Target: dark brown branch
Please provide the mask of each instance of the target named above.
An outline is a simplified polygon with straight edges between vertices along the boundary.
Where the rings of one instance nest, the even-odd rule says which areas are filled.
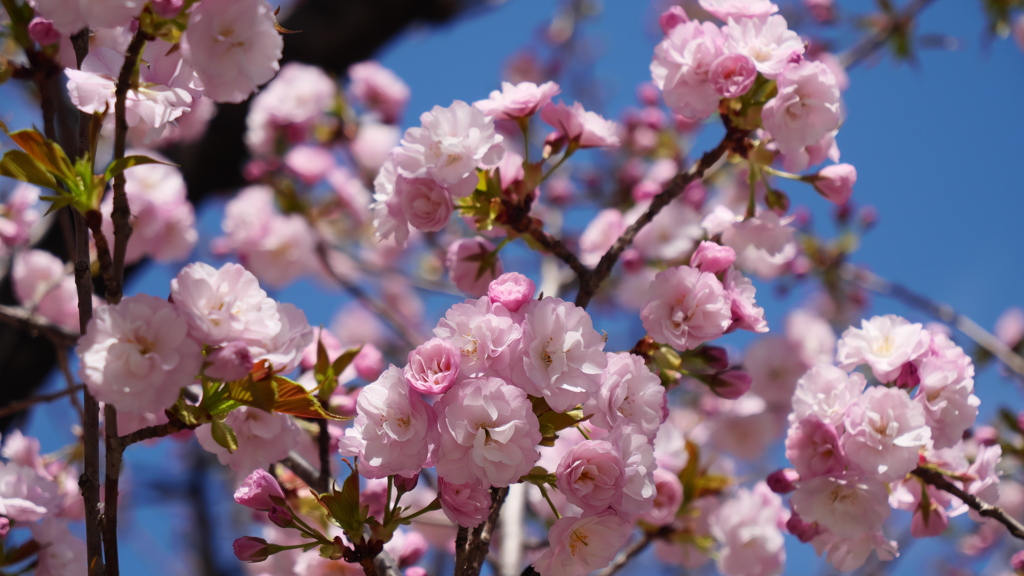
[[[102,529],[106,576],[119,576],[119,567],[117,521],[119,498],[119,479],[124,449],[118,441],[119,437],[116,407],[111,404],[105,404],[104,409],[106,452],[104,490],[105,499]]]
[[[984,517],[993,519],[1004,525],[1013,537],[1024,540],[1024,525],[1012,517],[999,507],[985,502],[974,495],[968,493],[951,481],[945,476],[939,472],[928,468],[918,467],[911,472],[931,485],[956,497]]]
[[[327,421],[323,419],[317,420],[318,430],[318,454],[320,465],[320,469],[315,488],[323,492],[327,492],[331,477],[330,454],[330,443],[331,439]]]
[[[552,236],[543,230],[539,223],[535,223],[529,227],[526,233],[543,248],[567,264],[577,276],[579,278],[589,278],[591,274],[591,270],[584,265],[578,258],[575,253],[571,250],[560,240]]]
[[[329,490],[330,486],[326,485],[320,486],[320,473],[298,453],[291,451],[288,456],[280,461],[280,464],[287,468],[309,486],[319,493],[325,493]]]
[[[183,422],[175,417],[171,417],[168,422],[162,424],[145,427],[126,435],[116,437],[116,441],[111,442],[112,449],[122,452],[130,445],[152,439],[161,438],[186,430],[195,429],[199,425],[193,425]]]
[[[0,409],[0,417],[4,417],[24,410],[41,403],[53,401],[75,393],[85,388],[80,384],[73,387],[57,392],[49,394],[36,396],[17,402],[9,404]]]
[[[488,553],[493,530],[497,526],[501,508],[508,493],[508,487],[491,489],[492,502],[488,518],[482,523],[473,529],[465,545],[465,549],[461,565],[457,561],[455,569],[455,576],[478,576]],[[458,538],[456,543],[458,552]]]
[[[75,334],[24,308],[4,305],[0,305],[0,321],[24,331],[32,335],[43,335],[50,339],[57,347],[63,348],[73,346],[77,341],[79,334]]]
[[[580,277],[580,288],[575,303],[579,306],[585,308],[593,297],[602,283],[607,279],[622,252],[631,245],[637,234],[665,207],[683,193],[688,185],[702,178],[707,171],[747,136],[748,132],[727,127],[727,131],[721,142],[712,150],[704,154],[701,159],[687,170],[676,175],[652,201],[647,210],[618,238],[613,246],[604,254],[596,267],[590,274]]]
[[[843,279],[873,292],[891,297],[928,314],[956,328],[1003,363],[1020,377],[1024,377],[1024,359],[998,338],[967,317],[946,304],[940,304],[901,285],[890,281],[869,271],[857,267],[851,264],[844,264],[840,272]]]

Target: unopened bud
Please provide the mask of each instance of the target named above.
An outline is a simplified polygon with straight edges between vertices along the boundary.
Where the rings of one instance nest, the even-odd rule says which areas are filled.
[[[293,522],[293,517],[291,511],[286,507],[274,505],[268,512],[268,519],[274,524],[282,528],[287,528],[291,526]]]
[[[1013,570],[1018,574],[1024,574],[1024,550],[1016,552],[1010,559],[1010,564]]]
[[[236,539],[233,544],[233,552],[240,561],[253,563],[265,561],[271,553],[269,545],[267,541],[261,538],[247,536]]]
[[[734,400],[740,397],[750,389],[751,385],[751,376],[747,372],[737,369],[733,369],[720,372],[708,379],[707,383],[713,393],[725,399]]]
[[[766,482],[769,488],[776,494],[785,494],[795,490],[795,484],[800,478],[798,473],[793,468],[784,468],[776,471],[768,475]]]
[[[419,478],[419,472],[410,477],[406,477],[401,475],[396,475],[394,478],[394,487],[401,492],[410,492],[417,486]]]
[[[808,543],[816,537],[821,534],[822,530],[816,522],[812,523],[806,523],[794,510],[786,524],[787,530],[793,535],[797,537],[802,543]]]

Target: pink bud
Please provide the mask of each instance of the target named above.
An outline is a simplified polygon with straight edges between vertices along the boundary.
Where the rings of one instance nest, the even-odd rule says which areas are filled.
[[[260,511],[268,511],[275,506],[284,503],[285,496],[276,479],[261,468],[253,471],[245,480],[235,493],[234,498],[236,502],[244,506]]]
[[[844,205],[849,199],[857,179],[857,172],[854,166],[845,163],[827,166],[821,169],[813,180],[814,185],[817,191],[828,200],[838,205]]]
[[[1024,572],[1024,550],[1022,550],[1017,552],[1011,557],[1010,562],[1012,569],[1018,573]]]
[[[730,53],[719,58],[712,64],[708,78],[711,85],[718,94],[726,98],[736,98],[745,94],[753,84],[757,77],[758,73],[753,61],[746,55],[737,53]]]
[[[796,488],[795,483],[799,481],[799,475],[793,468],[784,468],[767,475],[766,482],[769,488],[776,494],[785,494],[791,492]]]
[[[381,351],[372,344],[366,343],[353,360],[353,364],[359,377],[367,381],[373,381],[377,379],[383,371],[384,367],[384,359]]]
[[[265,539],[247,536],[235,540],[233,544],[233,550],[236,556],[240,561],[253,563],[265,561],[269,557],[270,553],[269,546]]]
[[[517,272],[510,272],[501,275],[490,283],[488,289],[488,296],[491,302],[501,304],[511,312],[516,312],[526,303],[530,301],[534,296],[536,288],[534,283],[526,276]]]
[[[293,148],[285,155],[284,162],[287,168],[291,171],[303,182],[309,186],[321,180],[336,166],[334,156],[324,147],[309,145],[301,145]]]
[[[636,249],[631,247],[623,251],[620,260],[624,269],[628,273],[636,273],[642,271],[646,265],[646,260],[642,254]]]
[[[896,386],[903,389],[910,390],[912,389],[920,383],[920,378],[918,368],[913,362],[907,362],[902,366],[900,371],[895,380]]]
[[[4,517],[0,517],[0,539],[6,538],[7,535],[10,529],[10,522],[8,518]]]
[[[47,46],[59,42],[62,37],[60,33],[54,26],[52,22],[40,17],[36,17],[28,24],[28,32],[31,39],[41,46]]]
[[[723,398],[733,400],[739,398],[749,390],[751,386],[751,377],[747,372],[737,369],[733,369],[720,372],[712,377],[708,383],[713,393]]]
[[[409,492],[415,489],[418,483],[419,477],[419,472],[411,477],[407,477],[399,475],[394,476],[394,485],[400,492]]]
[[[182,8],[184,5],[184,0],[151,0],[151,5],[154,11],[159,15],[165,18],[174,18],[180,13]]]
[[[802,542],[806,544],[822,533],[821,529],[817,523],[806,523],[794,510],[786,524],[787,530],[793,535],[797,537]]]
[[[729,364],[728,351],[724,348],[716,346],[705,345],[700,348],[703,360],[710,370],[722,371],[728,368]]]
[[[973,437],[978,444],[986,446],[992,446],[998,443],[999,439],[999,432],[994,426],[984,425],[974,429]]]
[[[450,342],[441,338],[434,338],[422,344],[408,354],[406,366],[403,373],[410,387],[423,394],[442,394],[454,385],[459,375],[461,356],[460,351]]]
[[[207,357],[207,366],[204,373],[212,379],[228,382],[244,378],[251,371],[254,361],[253,357],[245,342],[239,340],[230,342],[221,347],[214,350]]]
[[[674,28],[679,25],[687,22],[690,20],[684,9],[678,5],[674,5],[659,16],[659,24],[663,32],[667,35]]]
[[[658,106],[661,101],[661,92],[653,83],[646,81],[638,85],[637,90],[637,97],[641,104],[645,106]]]
[[[458,289],[473,297],[479,297],[487,293],[489,283],[499,275],[503,273],[503,265],[495,252],[495,246],[483,237],[458,239],[447,248],[446,265],[451,279]]]
[[[866,231],[874,227],[878,220],[878,210],[873,206],[864,206],[860,211],[858,217],[860,222],[860,226]]]
[[[697,268],[703,272],[717,274],[726,270],[735,262],[736,254],[733,248],[708,241],[702,241],[698,246],[691,258],[690,262],[690,266]]]
[[[291,526],[293,522],[293,516],[289,508],[275,505],[268,511],[268,519],[274,524],[282,528],[287,528]]]

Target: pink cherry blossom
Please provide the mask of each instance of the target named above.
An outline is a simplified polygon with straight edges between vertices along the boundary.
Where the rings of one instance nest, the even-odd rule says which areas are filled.
[[[929,338],[921,324],[913,324],[902,318],[894,315],[875,316],[869,320],[862,320],[861,328],[849,327],[843,334],[839,342],[836,360],[840,367],[847,370],[861,364],[869,364],[874,375],[880,382],[887,383],[894,380],[905,363],[915,360],[928,350]]]
[[[848,407],[859,398],[866,385],[865,377],[858,373],[847,374],[844,370],[825,364],[820,364],[812,368],[798,380],[796,389],[793,395],[793,412],[791,416],[791,422],[804,419],[813,414],[817,416],[823,421],[837,428],[842,425]]]
[[[93,29],[112,28],[128,25],[132,19],[140,14],[146,2],[139,0],[32,0],[30,3],[38,15],[51,21],[53,25],[62,35],[69,36],[86,27]]]
[[[38,576],[72,576],[76,574],[80,574],[83,566],[87,565],[89,560],[85,543],[71,532],[66,521],[48,517],[41,522],[31,526],[32,537],[40,546],[37,562],[33,573]]]
[[[536,446],[541,440],[539,424],[525,392],[496,378],[467,379],[448,391],[434,404],[440,435],[440,441],[434,460],[438,475],[455,484],[478,482],[485,486],[503,487],[516,482],[531,469],[539,457]]]
[[[237,339],[211,351],[206,357],[207,367],[203,370],[206,376],[213,379],[227,382],[242,379],[250,372],[254,363],[253,355],[245,342]]]
[[[500,304],[511,313],[517,312],[528,302],[533,298],[536,288],[532,280],[524,275],[517,272],[508,272],[499,276],[489,284],[487,295],[492,304]]]
[[[399,196],[395,192],[395,186],[398,174],[395,162],[396,155],[392,153],[382,166],[374,181],[374,191],[373,198],[374,202],[371,206],[375,233],[380,242],[392,239],[398,248],[403,248],[408,240],[410,235],[409,223]]]
[[[567,501],[579,507],[586,513],[599,513],[611,507],[619,511],[622,507],[623,489],[626,481],[624,467],[620,453],[616,446],[604,440],[588,440],[580,443],[570,449],[562,458],[555,472],[559,491],[566,497]]]
[[[804,61],[786,66],[778,76],[778,94],[764,106],[762,113],[763,125],[771,134],[783,154],[797,154],[804,148],[815,145],[824,137],[839,126],[840,118],[840,95],[836,80],[830,69],[821,62]]]
[[[665,390],[659,378],[647,368],[642,357],[624,353],[607,353],[608,364],[602,375],[601,387],[597,394],[584,403],[584,414],[593,416],[590,422],[609,431],[619,425],[631,425],[652,440],[666,417],[664,409],[666,400]]]
[[[822,421],[817,415],[813,414],[790,425],[786,441],[786,457],[793,465],[801,480],[807,480],[824,475],[842,475],[849,463],[840,441],[835,427]]]
[[[257,87],[271,80],[278,71],[283,47],[283,40],[274,25],[273,8],[264,0],[204,0],[191,9],[188,27],[184,35],[185,51],[203,85],[203,94],[218,102],[241,102],[250,96]]]
[[[606,251],[612,247],[619,236],[625,231],[627,224],[621,211],[615,208],[608,208],[600,211],[588,225],[579,238],[580,259],[583,264],[590,267],[596,266]]]
[[[359,473],[366,478],[382,478],[392,475],[412,476],[422,468],[436,442],[436,429],[434,412],[415,390],[411,390],[401,370],[392,365],[375,382],[368,385],[360,392],[357,403],[357,416],[353,427],[347,430],[345,439],[341,444],[341,454],[360,457]]]
[[[720,572],[732,576],[774,576],[782,573],[786,557],[782,529],[788,519],[788,513],[783,506],[781,498],[770,491],[765,483],[760,482],[752,490],[741,489],[721,506],[709,520],[711,533],[722,547],[718,553],[717,567]]]
[[[550,81],[539,86],[531,82],[522,82],[514,85],[508,82],[502,82],[502,91],[492,91],[487,100],[476,101],[473,105],[485,113],[497,119],[508,119],[513,120],[530,116],[549,103],[554,96],[561,92],[561,88],[554,82]]]
[[[349,91],[354,99],[379,115],[381,121],[387,124],[396,123],[401,117],[410,98],[410,91],[405,82],[392,71],[373,60],[357,63],[349,67],[347,74],[350,80]]]
[[[28,33],[31,40],[42,46],[47,46],[60,42],[62,35],[54,26],[52,22],[44,18],[36,17],[29,22],[28,29]]]
[[[717,110],[721,96],[712,84],[710,77],[713,64],[725,54],[723,50],[724,39],[721,29],[712,23],[693,20],[677,25],[667,32],[665,39],[657,45],[650,68],[654,84],[663,91],[664,100],[671,110],[689,119],[701,120],[708,117]]]
[[[843,537],[829,532],[825,532],[815,538],[812,542],[819,554],[824,553],[827,561],[840,571],[848,572],[860,568],[866,561],[871,552],[874,551],[878,559],[884,561],[890,561],[898,556],[897,543],[887,539],[882,531],[878,530],[866,532],[854,537]]]
[[[758,72],[752,60],[746,55],[733,53],[725,55],[719,58],[712,64],[709,74],[709,83],[720,96],[727,98],[736,98],[744,95],[750,88],[757,77]]]
[[[608,565],[623,545],[629,540],[631,533],[628,521],[613,513],[607,513],[582,517],[566,516],[555,521],[548,533],[549,546],[532,565],[543,576],[583,576]]]
[[[258,468],[268,468],[271,464],[284,458],[294,449],[308,438],[289,416],[281,413],[269,413],[259,409],[250,407],[241,407],[229,413],[223,422],[234,431],[238,444],[238,450],[230,452],[214,440],[209,425],[202,426],[195,431],[196,439],[204,449],[216,455],[221,464],[229,467],[236,473],[247,474]]]
[[[640,519],[653,525],[660,526],[671,524],[674,520],[684,499],[684,489],[677,475],[662,468],[658,468],[654,473],[656,494],[652,509],[642,515]]]
[[[331,152],[324,147],[311,145],[299,145],[288,151],[283,160],[286,167],[304,183],[308,185],[312,185],[322,180],[335,165],[335,159]]]
[[[668,34],[673,28],[690,20],[682,6],[676,5],[672,5],[659,16],[659,25],[664,34]]]
[[[683,200],[677,200],[672,202],[658,213],[651,222],[637,233],[633,244],[646,259],[670,262],[682,259],[694,249],[697,243],[703,236],[703,231],[700,226],[700,214]],[[624,216],[628,223],[633,223],[647,207],[639,203]]]
[[[735,267],[764,279],[771,279],[782,273],[799,252],[792,224],[792,217],[781,218],[772,211],[760,212],[757,216],[729,225],[722,233],[722,243],[734,249],[737,255]]]
[[[766,18],[741,18],[737,20],[729,20],[725,32],[724,48],[726,52],[746,55],[751,59],[759,72],[768,78],[774,78],[780,74],[793,56],[804,54],[804,43],[797,34],[789,29],[785,18],[779,15],[773,15]],[[734,5],[741,3],[733,0],[729,2]]]
[[[844,205],[849,199],[857,180],[857,172],[855,167],[849,164],[835,164],[821,168],[813,182],[817,191],[830,201],[838,205]]]
[[[541,119],[557,131],[548,138],[563,139],[581,148],[604,147],[617,147],[620,143],[617,133],[617,126],[613,121],[607,120],[594,112],[585,110],[580,102],[576,102],[570,107],[561,102],[557,103],[550,102],[541,109]]]
[[[289,373],[300,365],[304,349],[313,342],[313,332],[303,311],[289,303],[276,303],[277,315],[281,322],[281,328],[267,340],[258,344],[250,345],[250,350],[256,362],[266,361],[275,373]]]
[[[879,531],[891,512],[886,487],[881,481],[870,477],[860,478],[838,478],[827,476],[820,476],[802,483],[791,496],[791,503],[795,512],[806,522],[816,522],[841,538],[856,538],[863,534]]]
[[[532,396],[544,397],[550,407],[559,412],[569,410],[582,403],[599,390],[603,371],[608,362],[603,351],[604,339],[593,327],[591,318],[583,308],[557,298],[528,302],[522,310],[524,314],[522,337],[514,353],[511,365],[514,382]]]
[[[731,268],[723,275],[723,284],[731,303],[730,307],[732,313],[733,323],[730,329],[741,329],[758,333],[764,333],[769,331],[767,322],[764,318],[764,309],[757,305],[755,298],[756,290],[751,280],[743,276],[738,270]]]
[[[194,209],[187,199],[187,190],[183,176],[177,167],[165,164],[145,164],[133,167],[125,171],[125,190],[131,208],[133,233],[126,252],[126,263],[135,263],[148,255],[161,262],[182,260],[189,256],[198,241]],[[109,193],[101,206],[101,211],[104,215],[104,230],[108,239],[113,238],[113,226],[111,216],[113,208],[113,197]],[[164,162],[169,162],[155,152],[140,150],[129,150],[128,155],[142,155]]]
[[[33,227],[39,222],[41,215],[37,207],[39,203],[40,189],[27,183],[19,182],[7,197],[7,201],[0,207],[0,241],[8,248],[20,247],[29,242]]]
[[[474,528],[486,519],[490,512],[491,498],[489,490],[475,483],[461,484],[453,484],[447,481],[442,477],[438,477],[438,495],[440,499],[442,509],[447,517],[456,524],[469,528]]]
[[[743,367],[752,375],[751,390],[758,395],[770,402],[782,405],[789,405],[799,379],[809,368],[799,357],[793,344],[785,338],[769,336],[755,341],[749,346],[744,354]]]
[[[965,431],[974,425],[980,401],[974,394],[973,365],[967,374],[955,357],[936,356],[925,358],[918,369],[920,384],[914,400],[923,407],[926,420],[932,431],[932,440],[935,448],[949,448],[961,440]],[[960,348],[953,346],[968,363],[969,359]]]
[[[487,293],[490,282],[503,273],[504,269],[500,259],[495,254],[496,264],[492,269],[479,259],[489,252],[495,252],[495,246],[487,240],[479,237],[459,239],[451,244],[448,249],[445,263],[452,281],[462,292],[474,297],[479,297]]]
[[[122,411],[134,413],[158,413],[174,404],[182,388],[192,383],[198,374],[202,359],[199,345],[190,337],[188,320],[174,305],[162,299],[143,294],[126,298],[116,305],[99,307],[75,350],[81,361],[79,374],[91,392],[99,401],[112,404]]]
[[[276,302],[261,289],[255,276],[238,264],[228,263],[217,269],[205,263],[193,263],[183,268],[171,283],[171,295],[175,305],[187,316],[192,334],[203,344],[217,345],[235,340],[242,340],[252,346],[264,345],[282,329],[282,323]]]
[[[246,121],[245,141],[251,152],[259,156],[276,156],[275,148],[280,132],[284,131],[283,135],[292,137],[297,134],[304,138],[314,123],[334,105],[338,90],[335,82],[319,67],[290,61],[282,67],[280,73],[254,97]]]
[[[437,106],[420,116],[421,126],[409,128],[402,139],[402,144],[396,151],[396,165],[399,174],[408,177],[431,177],[455,196],[462,197],[470,195],[478,184],[476,168],[496,165],[504,155],[503,137],[495,131],[493,119],[463,101],[456,101],[448,108]]]
[[[61,499],[58,486],[50,477],[41,474],[32,467],[12,462],[0,462],[0,514],[16,522],[35,522],[47,516],[54,516],[60,511]]]
[[[359,130],[349,146],[349,150],[354,160],[362,173],[373,175],[377,174],[387,159],[392,149],[400,143],[401,133],[398,127],[380,123],[366,122],[360,124]]]
[[[798,355],[809,366],[831,363],[834,357],[837,338],[830,324],[818,314],[806,309],[796,309],[788,314],[785,321],[785,329],[786,337],[796,346]]]
[[[732,323],[731,301],[721,283],[714,275],[686,266],[681,266],[662,271],[657,274],[651,287],[647,301],[640,313],[644,327],[655,341],[669,345],[681,350],[690,350],[705,342],[720,337]]]
[[[652,509],[656,495],[654,473],[658,467],[651,441],[632,425],[621,425],[612,431],[606,439],[619,447],[620,453],[624,467],[625,481],[622,497],[622,504],[615,509],[622,515],[629,518],[643,514]]]
[[[425,232],[438,232],[446,227],[451,218],[454,206],[452,197],[448,190],[431,178],[424,177],[418,178],[410,178],[400,175],[396,179],[394,186],[395,193],[402,205],[402,210],[412,227]]]
[[[434,330],[434,335],[450,342],[461,352],[460,373],[465,377],[497,376],[507,375],[512,357],[512,345],[523,336],[523,328],[512,319],[508,311],[501,307],[491,305],[487,296],[479,299],[453,305],[438,323]]]
[[[730,18],[759,18],[769,16],[778,12],[778,6],[769,0],[699,0],[700,7],[724,21]]]
[[[925,422],[924,411],[920,404],[912,402],[905,392],[895,388],[871,387],[848,408],[844,422],[845,432],[842,441],[843,448],[850,460],[868,473],[883,481],[889,482],[901,479],[918,465],[918,451],[929,444],[932,432]]]
[[[404,375],[410,387],[423,394],[444,394],[458,379],[461,354],[449,341],[439,338],[432,338],[409,353],[406,366],[404,370]]]

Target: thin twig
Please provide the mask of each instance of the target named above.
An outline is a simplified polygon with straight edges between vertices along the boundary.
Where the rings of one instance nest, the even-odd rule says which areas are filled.
[[[937,471],[921,467],[917,467],[911,472],[927,483],[953,495],[962,501],[969,507],[978,512],[981,516],[993,519],[1004,525],[1012,536],[1024,541],[1024,526],[999,507],[982,501],[976,496],[967,492]]]
[[[41,403],[49,402],[55,400],[71,395],[83,389],[84,385],[79,384],[71,388],[48,394],[35,396],[19,401],[11,403],[0,409],[0,418],[2,418],[19,412]]]
[[[840,271],[841,277],[845,280],[876,293],[892,297],[924,312],[956,328],[1019,375],[1024,378],[1024,359],[998,338],[967,317],[946,304],[940,304],[899,284],[895,283],[873,273],[850,264],[844,264]]]
[[[69,347],[75,344],[78,339],[79,335],[71,332],[66,329],[51,322],[47,319],[24,308],[4,305],[0,305],[0,321],[11,325],[32,335],[39,334],[43,335],[50,339],[58,349]]]
[[[411,349],[427,339],[405,326],[404,321],[396,316],[393,311],[367,294],[361,287],[353,283],[339,274],[330,263],[327,243],[322,239],[317,240],[317,254],[324,269],[335,282],[364,306],[387,323],[391,328],[402,340],[405,345]]]
[[[630,246],[638,233],[657,216],[660,211],[683,193],[688,185],[703,178],[704,174],[730,151],[735,145],[746,137],[748,132],[727,127],[727,131],[721,142],[713,149],[707,152],[685,172],[678,173],[652,201],[649,207],[634,223],[629,226],[603,256],[595,268],[591,273],[580,278],[580,288],[575,303],[579,306],[585,308],[603,282],[611,273],[614,266],[624,250]]]
[[[84,419],[84,409],[77,395],[73,393],[78,391],[77,385],[70,369],[67,352],[63,347],[57,346],[56,350],[58,358],[58,366],[65,380],[67,388],[67,392],[71,393],[70,400],[72,404],[79,416],[80,424]]]
[[[851,47],[839,55],[839,60],[843,68],[849,69],[866,59],[882,47],[897,30],[905,29],[911,25],[913,21],[933,0],[915,0],[910,2],[899,16],[890,18],[888,22],[874,33],[864,37]]]
[[[612,576],[645,550],[658,536],[658,532],[645,532],[641,539],[630,546],[616,557],[607,567],[598,573],[598,576]]]

